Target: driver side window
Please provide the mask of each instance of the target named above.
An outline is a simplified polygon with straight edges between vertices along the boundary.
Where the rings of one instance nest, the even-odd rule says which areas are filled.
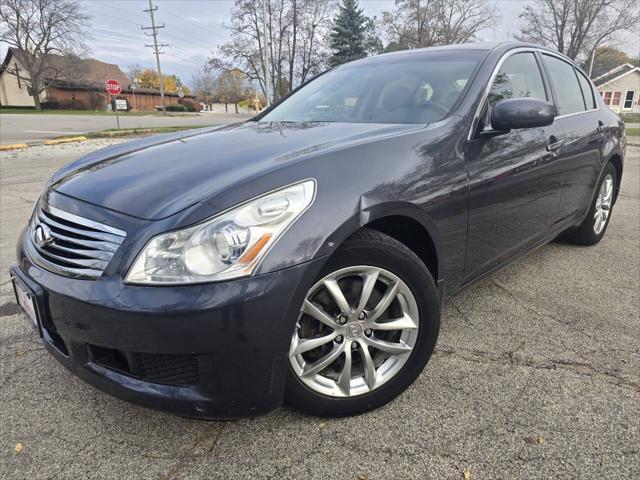
[[[490,121],[492,107],[499,102],[506,99],[527,97],[548,100],[540,70],[534,54],[530,52],[524,52],[509,56],[502,65],[492,85],[487,98],[487,104],[485,108],[483,120],[483,130],[491,129]]]

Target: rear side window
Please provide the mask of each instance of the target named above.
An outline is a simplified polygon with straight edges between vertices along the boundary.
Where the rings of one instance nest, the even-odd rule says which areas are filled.
[[[577,70],[576,71],[578,78],[582,91],[584,99],[587,109],[595,109],[596,105],[595,98],[593,94],[593,90],[589,81],[582,73]]]
[[[555,93],[559,114],[562,115],[585,111],[586,109],[579,82],[572,65],[554,56],[544,54],[543,57],[548,70]]]

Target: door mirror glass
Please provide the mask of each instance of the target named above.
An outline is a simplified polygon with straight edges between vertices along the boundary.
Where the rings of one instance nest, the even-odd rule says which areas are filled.
[[[514,98],[501,101],[494,105],[491,112],[491,125],[494,130],[501,131],[508,131],[514,129],[519,129],[541,127],[547,126],[552,124],[556,115],[556,110],[554,105],[546,101],[534,98]]]

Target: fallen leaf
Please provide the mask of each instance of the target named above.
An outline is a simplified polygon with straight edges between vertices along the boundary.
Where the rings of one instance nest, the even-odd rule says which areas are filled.
[[[369,478],[367,474],[363,474],[358,476],[358,480],[369,480]]]
[[[543,444],[544,442],[544,437],[540,436],[537,439],[537,443],[539,444]]]
[[[321,422],[319,425],[320,428],[324,428],[326,426],[326,422]]]
[[[471,476],[471,471],[468,469],[464,469],[463,472],[463,476],[464,480],[470,480]]]
[[[15,452],[16,454],[20,454],[23,450],[23,444],[21,443],[17,443],[15,446]]]
[[[25,351],[16,351],[15,354],[18,358],[19,357],[25,354],[27,352]]]

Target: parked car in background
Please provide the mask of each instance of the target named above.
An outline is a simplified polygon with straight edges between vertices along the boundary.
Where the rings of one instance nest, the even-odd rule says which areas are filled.
[[[54,357],[87,382],[128,401],[189,416],[215,418],[263,414],[287,402],[306,413],[324,416],[354,415],[381,406],[410,386],[426,365],[438,338],[441,304],[463,288],[560,235],[576,244],[593,245],[604,237],[619,190],[625,148],[624,123],[606,107],[583,71],[562,55],[531,44],[509,43],[459,45],[387,54],[342,65],[314,79],[250,121],[234,125],[146,138],[94,152],[60,169],[45,186],[18,246],[18,263],[11,271],[18,301]]]

